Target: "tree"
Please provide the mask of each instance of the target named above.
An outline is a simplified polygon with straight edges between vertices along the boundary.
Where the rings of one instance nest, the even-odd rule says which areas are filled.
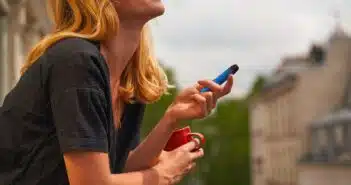
[[[248,99],[254,96],[262,90],[264,86],[265,82],[265,78],[262,76],[258,76],[253,83],[252,87],[247,97],[247,99]]]
[[[170,84],[175,86],[175,88],[170,88],[169,93],[165,95],[156,103],[148,105],[146,109],[145,114],[143,121],[143,125],[141,131],[143,136],[145,137],[158,122],[163,115],[168,106],[171,104],[176,95],[178,91],[178,90],[173,71],[170,69],[166,68],[165,70]]]
[[[264,82],[264,78],[259,76],[255,81],[251,91],[246,98],[235,100],[226,100],[219,103],[214,113],[206,119],[189,121],[188,123],[194,132],[199,132],[204,134],[206,138],[206,143],[204,147],[205,153],[204,158],[198,161],[197,170],[185,178],[181,183],[183,185],[213,185],[217,184],[224,185],[246,185],[250,184],[250,179],[249,122],[249,111],[248,106],[250,98],[262,89]],[[175,97],[178,89],[176,88],[171,90],[169,95],[164,96],[156,103],[152,105],[148,105],[146,111],[142,131],[144,136],[150,131],[162,116],[166,109]],[[176,84],[172,70],[167,69],[167,74],[171,83]]]

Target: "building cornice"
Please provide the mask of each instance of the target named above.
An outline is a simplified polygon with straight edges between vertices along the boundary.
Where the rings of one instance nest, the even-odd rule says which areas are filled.
[[[257,104],[255,103],[264,102],[270,101],[286,94],[292,91],[295,87],[298,81],[298,79],[297,77],[292,80],[286,81],[278,86],[273,87],[262,91],[254,97],[252,99],[250,102],[250,106],[254,107]]]
[[[49,33],[51,31],[52,25],[45,7],[43,9],[43,2],[44,4],[46,3],[41,0],[33,0],[29,1],[30,10],[33,15],[33,17],[39,22],[34,26],[38,28],[45,34]],[[41,8],[38,8],[39,7]]]
[[[0,0],[0,16],[4,16],[8,14],[10,10],[10,7],[8,2],[6,1],[8,0]]]

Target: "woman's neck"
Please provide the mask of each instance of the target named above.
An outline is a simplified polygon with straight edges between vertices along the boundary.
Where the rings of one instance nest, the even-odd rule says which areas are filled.
[[[118,34],[109,38],[109,39],[101,43],[101,52],[106,60],[109,67],[111,79],[119,81],[124,70],[128,63],[131,59],[136,51],[139,45],[140,41],[142,26],[129,26],[131,25],[126,26],[120,23]]]

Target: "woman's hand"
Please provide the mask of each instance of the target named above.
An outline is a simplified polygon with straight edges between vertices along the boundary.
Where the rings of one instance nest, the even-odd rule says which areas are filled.
[[[194,149],[197,149],[199,145],[199,141],[195,140],[185,144],[174,150],[169,152],[163,152],[157,164],[152,168],[157,171],[160,177],[161,184],[167,184],[171,185],[176,184],[187,174],[196,166],[196,159],[203,157],[204,153],[203,149],[199,149],[194,151]]]
[[[218,99],[230,93],[233,85],[233,77],[234,76],[230,75],[226,83],[223,87],[217,84],[211,80],[204,80],[198,81],[198,84],[193,87],[187,88],[182,91],[176,98],[173,103],[169,107],[166,113],[176,122],[186,120],[196,119],[200,119],[206,117],[212,110],[216,105]],[[205,87],[210,88],[211,92],[200,93],[201,89]]]
[[[233,77],[230,75],[226,84],[222,87],[210,80],[203,80],[198,82],[198,84],[193,87],[188,88],[184,90],[176,97],[174,101],[167,110],[164,116],[149,135],[146,138],[129,156],[126,164],[127,170],[143,169],[151,166],[155,164],[155,158],[157,158],[166,144],[173,131],[178,125],[178,121],[195,119],[198,118],[200,119],[208,115],[208,113],[216,106],[217,99],[229,93],[233,85]],[[200,89],[207,87],[212,91],[210,92],[200,93]]]

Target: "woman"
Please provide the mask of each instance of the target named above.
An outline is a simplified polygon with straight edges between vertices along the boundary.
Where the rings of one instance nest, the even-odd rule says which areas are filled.
[[[139,130],[145,104],[155,102],[166,92],[168,84],[165,75],[153,57],[149,45],[145,24],[150,20],[163,14],[164,8],[161,0],[50,0],[49,6],[52,13],[55,27],[55,31],[37,44],[29,54],[28,60],[22,71],[23,75],[13,90],[8,94],[0,111],[0,165],[0,184],[53,185],[69,184],[74,185],[163,185],[175,184],[195,166],[196,159],[203,157],[203,149],[193,150],[199,147],[196,141],[184,145],[170,152],[161,151],[179,121],[205,117],[215,106],[217,99],[229,93],[234,82],[231,76],[224,87],[219,86],[208,80],[203,80],[181,92],[165,112],[163,117],[144,141],[139,144]],[[208,87],[213,91],[200,94],[199,90],[204,87]]]

